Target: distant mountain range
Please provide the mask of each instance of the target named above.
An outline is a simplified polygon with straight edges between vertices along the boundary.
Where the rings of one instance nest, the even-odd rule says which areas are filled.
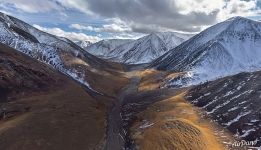
[[[149,63],[155,59],[159,57],[169,51],[169,50],[174,48],[186,40],[193,36],[193,34],[187,34],[172,32],[161,32],[157,33],[153,33],[151,34],[136,40],[125,40],[119,39],[103,40],[93,44],[86,48],[84,49],[86,50],[90,53],[94,55],[105,59],[109,59],[116,62],[120,62],[128,64],[136,64]]]
[[[98,57],[99,57],[107,59],[109,58],[110,53],[112,53],[115,48],[119,46],[127,43],[132,41],[134,40],[128,39],[105,39],[107,40],[102,40],[98,42],[91,44],[83,49],[85,49],[85,50],[94,55]]]

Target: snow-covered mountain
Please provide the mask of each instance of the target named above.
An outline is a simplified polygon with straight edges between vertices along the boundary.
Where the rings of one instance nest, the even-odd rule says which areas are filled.
[[[89,41],[75,41],[75,45],[76,44],[82,48],[84,49],[91,45],[93,43]]]
[[[108,58],[108,56],[115,48],[119,46],[127,43],[133,41],[130,39],[105,39],[107,40],[102,40],[98,42],[92,44],[87,47],[84,48],[86,51],[96,56],[103,58]]]
[[[173,49],[161,57],[152,62],[150,66],[159,69],[166,70],[170,70],[180,72],[188,72],[185,78],[194,78],[191,84],[196,84],[203,81],[215,79],[219,77],[235,74],[244,71],[252,71],[259,70],[261,67],[261,22],[252,21],[252,20],[240,17],[236,17],[227,20],[211,27],[196,35],[192,38]],[[182,81],[177,81],[173,80],[173,84],[179,83]]]
[[[161,33],[153,33],[151,34],[131,42],[122,45],[115,48],[115,49],[106,57],[111,59],[114,61],[121,62],[129,64],[135,64],[148,63],[161,56],[167,52],[180,44],[194,35],[190,34],[185,34],[173,32],[163,32]]]
[[[109,64],[104,61],[90,54],[80,47],[71,41],[65,38],[55,36],[41,31],[20,20],[2,13],[0,13],[0,42],[9,46],[30,56],[31,57],[50,65],[61,72],[67,75],[80,82],[90,89],[92,89],[87,81],[86,72],[88,71],[88,67],[92,66],[96,68],[101,67],[105,68]]]

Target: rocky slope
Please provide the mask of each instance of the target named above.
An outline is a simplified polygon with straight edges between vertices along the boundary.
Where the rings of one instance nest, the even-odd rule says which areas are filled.
[[[1,43],[0,44],[0,103],[4,103],[10,101],[11,101],[17,97],[26,96],[26,93],[30,93],[38,91],[44,91],[58,84],[61,84],[62,81],[54,70],[47,66],[32,60],[30,57],[18,52]],[[0,112],[1,116],[3,114]]]
[[[213,81],[205,83],[201,85],[194,87],[189,91],[187,95],[187,99],[197,106],[205,109],[208,115],[210,115],[213,119],[224,127],[228,129],[237,136],[247,141],[258,141],[257,146],[261,146],[261,113],[260,115],[261,105],[260,97],[261,89],[260,84],[261,78],[261,71],[249,73],[241,73],[236,75],[230,76]]]

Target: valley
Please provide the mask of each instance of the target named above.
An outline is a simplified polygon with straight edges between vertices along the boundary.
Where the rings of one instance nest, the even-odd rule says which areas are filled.
[[[261,23],[241,17],[234,17],[210,27],[195,35],[175,32],[155,32],[137,39],[107,39],[93,43],[86,41],[73,42],[69,39],[47,33],[16,18],[0,12],[0,150],[132,150],[253,150],[261,146],[261,105],[260,101],[261,93],[261,62],[260,58],[261,36]]]
[[[164,132],[161,127],[167,125],[171,122],[178,125],[179,123],[172,122],[174,117],[181,121],[191,122],[191,132],[197,132],[201,131],[211,141],[205,141],[206,139],[199,137],[198,145],[195,148],[218,146],[217,149],[222,149],[223,145],[220,137],[214,134],[213,127],[209,120],[202,118],[204,123],[194,125],[198,118],[201,118],[199,112],[194,110],[194,106],[190,105],[187,101],[179,100],[180,94],[187,90],[186,88],[176,89],[161,89],[154,84],[160,85],[166,78],[170,77],[172,73],[149,70],[130,71],[126,70],[115,70],[115,75],[118,71],[126,81],[117,80],[114,84],[117,86],[121,85],[120,90],[106,92],[106,95],[95,94],[67,77],[55,71],[50,67],[30,59],[25,55],[3,45],[1,48],[1,55],[5,60],[8,58],[15,63],[21,61],[25,58],[34,66],[38,65],[38,68],[44,67],[51,72],[53,72],[51,77],[57,80],[57,84],[49,83],[40,90],[31,89],[21,92],[24,94],[6,93],[6,100],[1,103],[2,117],[0,124],[0,147],[7,150],[24,149],[28,150],[41,149],[109,149],[131,149],[135,147],[142,147],[142,149],[153,149],[150,147],[143,147],[147,141],[139,139],[143,136],[151,142],[161,143],[154,134]],[[189,149],[190,145],[191,139],[185,137],[182,141],[184,147],[178,145],[181,141],[176,139],[175,142],[169,143],[165,148],[176,148]],[[180,107],[175,105],[183,105],[181,109],[197,116],[186,118],[183,113],[179,115],[180,109],[174,108],[175,112],[168,112],[172,106]],[[95,88],[100,89],[109,87],[112,88],[112,84],[104,81],[102,85],[97,84]],[[146,136],[152,137],[156,138],[156,141],[150,140]],[[173,134],[166,141],[170,140],[177,135]],[[160,107],[162,110],[163,116],[159,111]],[[184,128],[187,128],[188,124],[184,124]],[[155,120],[158,119],[162,118],[162,121]],[[53,82],[50,78],[47,81]],[[197,134],[192,139],[197,138]],[[168,121],[164,122],[165,118]],[[28,79],[28,82],[32,80]]]

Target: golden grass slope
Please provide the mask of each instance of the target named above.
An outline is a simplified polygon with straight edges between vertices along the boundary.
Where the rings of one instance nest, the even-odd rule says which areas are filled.
[[[184,93],[178,95],[168,99],[156,103],[150,106],[144,111],[138,114],[137,120],[134,124],[131,129],[131,135],[137,145],[137,149],[146,150],[220,150],[224,149],[224,144],[223,146],[214,135],[214,125],[207,121],[202,121],[197,110],[190,104],[183,99]]]
[[[182,73],[176,73],[165,71],[160,71],[152,69],[147,69],[139,72],[139,77],[140,75],[141,79],[138,89],[140,91],[147,91],[157,89],[167,81],[180,75]]]

